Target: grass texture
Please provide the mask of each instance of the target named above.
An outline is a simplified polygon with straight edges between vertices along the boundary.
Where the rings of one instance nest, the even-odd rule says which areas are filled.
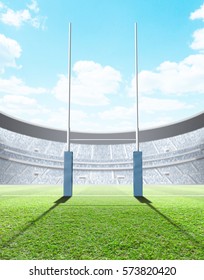
[[[67,200],[62,197],[62,187],[58,186],[0,186],[0,259],[29,260],[37,259],[42,260],[137,260],[193,259],[198,260],[204,259],[204,186],[144,186],[144,198],[139,200],[133,197],[131,186],[75,186],[73,198]]]

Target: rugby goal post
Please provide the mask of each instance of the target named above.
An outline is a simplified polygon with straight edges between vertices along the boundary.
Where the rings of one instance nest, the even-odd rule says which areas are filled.
[[[69,30],[68,49],[68,112],[67,131],[67,151],[64,152],[64,176],[63,195],[65,197],[71,197],[73,193],[73,152],[70,151],[70,113],[71,93],[71,37],[72,27],[70,22],[69,25]]]
[[[139,197],[143,196],[143,179],[142,160],[142,153],[139,149],[139,105],[138,86],[138,57],[137,28],[137,24],[136,22],[134,26],[135,50],[135,83],[136,103],[136,151],[133,152],[133,192],[135,197]]]

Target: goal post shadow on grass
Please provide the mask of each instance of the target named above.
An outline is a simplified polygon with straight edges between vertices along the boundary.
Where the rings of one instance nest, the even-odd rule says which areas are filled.
[[[50,208],[38,216],[38,217],[31,221],[20,230],[11,237],[6,241],[3,243],[2,243],[0,247],[4,248],[5,247],[10,246],[17,238],[21,236],[28,230],[43,218],[46,216],[53,210],[58,206],[63,203],[65,203],[71,198],[69,197],[62,196],[57,200],[53,203],[55,204],[50,207]]]
[[[138,58],[137,35],[137,22],[134,26],[135,40],[135,77],[136,109],[136,151],[133,152],[133,195],[136,197],[143,197],[143,183],[142,160],[142,153],[139,149],[139,124],[138,91]],[[64,181],[63,188],[65,197],[72,197],[73,193],[73,152],[70,151],[70,114],[71,92],[71,34],[72,32],[71,23],[69,23],[69,30],[68,53],[68,106],[67,139],[67,151],[64,152]]]
[[[152,201],[148,200],[146,197],[142,196],[135,196],[135,200],[136,198],[140,203],[144,203],[145,204],[153,211],[157,214],[172,226],[175,228],[190,240],[198,246],[202,247],[204,250],[204,246],[197,240],[196,240],[194,236],[179,225],[170,218],[168,217],[154,206],[152,205]]]

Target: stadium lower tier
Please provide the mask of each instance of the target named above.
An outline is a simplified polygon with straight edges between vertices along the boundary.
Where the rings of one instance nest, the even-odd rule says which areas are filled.
[[[0,159],[1,172],[0,175],[0,184],[13,184],[17,185],[22,184],[44,184],[48,185],[53,184],[63,184],[63,168],[48,168],[35,166],[12,162],[8,160]],[[143,168],[143,180],[145,184],[204,184],[204,158],[195,162],[182,163],[177,165],[153,168]],[[133,173],[132,169],[125,170],[116,168],[115,170],[86,170],[74,169],[74,175],[73,173],[74,183],[75,184],[132,184],[133,178],[132,180]]]

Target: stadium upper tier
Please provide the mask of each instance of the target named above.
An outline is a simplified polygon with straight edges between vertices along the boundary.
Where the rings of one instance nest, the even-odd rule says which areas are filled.
[[[63,184],[63,155],[66,148],[66,132],[38,126],[21,121],[1,113],[0,118],[0,184]],[[203,113],[192,118],[166,126],[147,130],[140,131],[140,149],[143,153],[143,167],[144,183],[151,184],[204,184],[204,113]],[[89,133],[71,132],[71,147],[74,157],[74,183],[79,184],[128,184],[132,183],[132,176],[133,162],[132,158],[135,147],[135,132],[103,133]]]

